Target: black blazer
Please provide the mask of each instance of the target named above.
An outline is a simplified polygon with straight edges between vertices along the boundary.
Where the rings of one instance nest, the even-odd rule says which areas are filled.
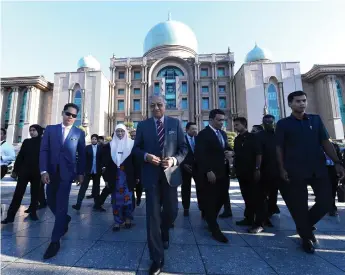
[[[87,174],[91,174],[91,172],[93,161],[93,150],[92,145],[88,145],[85,147],[86,157],[86,168],[85,173]],[[97,174],[101,174],[101,167],[102,169],[101,160],[101,155],[102,147],[98,145],[97,144],[96,162],[96,172]]]
[[[231,149],[228,142],[226,133],[221,130],[222,137],[225,143],[224,149],[219,141],[217,136],[211,128],[208,126],[200,132],[196,138],[195,153],[195,157],[198,169],[198,173],[202,174],[205,176],[207,172],[213,171],[217,178],[224,178],[229,177],[230,172],[228,162],[227,160],[225,164],[225,157],[224,152]]]
[[[31,175],[40,178],[39,159],[41,139],[41,138],[36,137],[38,138],[32,138],[26,139],[24,140],[14,164],[13,172],[17,174],[18,176],[23,175]]]
[[[117,173],[117,167],[113,160],[112,161],[110,144],[108,143],[102,147],[101,158],[101,166],[106,168],[103,174],[103,178],[105,182],[108,182],[108,184],[111,188],[115,188]],[[120,166],[124,168],[124,171],[126,175],[127,184],[130,191],[134,191],[133,190],[136,184],[136,180],[139,179],[139,168],[135,160],[133,152],[131,153]]]
[[[183,166],[185,164],[193,166],[195,161],[195,157],[188,139],[188,138],[186,134],[185,138],[188,150],[188,152],[185,158],[181,164]]]

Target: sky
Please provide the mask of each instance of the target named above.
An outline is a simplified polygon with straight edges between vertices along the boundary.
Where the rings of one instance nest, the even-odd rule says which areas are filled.
[[[109,78],[109,63],[113,53],[118,57],[139,57],[143,55],[143,42],[148,31],[159,22],[166,21],[170,11],[173,20],[181,21],[190,27],[197,37],[199,53],[226,53],[228,45],[235,56],[235,66],[236,72],[243,63],[247,53],[254,47],[255,43],[271,52],[273,61],[300,61],[302,73],[308,72],[314,64],[345,63],[345,1],[280,1],[182,2],[85,2],[81,1],[73,2],[66,1],[62,2],[1,2],[1,48],[0,77],[42,75],[53,82],[55,72],[65,72],[76,71],[78,59],[91,53],[101,64],[102,71]]]

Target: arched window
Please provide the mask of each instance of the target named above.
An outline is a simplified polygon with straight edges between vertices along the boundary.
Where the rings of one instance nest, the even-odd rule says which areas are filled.
[[[165,93],[166,105],[167,109],[176,109],[177,107],[177,102],[176,104],[177,99],[176,90],[176,77],[179,76],[184,76],[184,74],[182,70],[175,66],[167,66],[162,69],[158,72],[157,77],[160,77],[165,78]]]
[[[8,124],[10,120],[12,109],[12,103],[13,93],[12,91],[8,94],[7,103],[5,117],[4,124],[6,130],[8,128]]]
[[[23,94],[22,104],[21,105],[20,109],[19,124],[19,128],[23,128],[25,119],[26,119],[26,113],[27,97],[28,94],[27,89]]]
[[[343,93],[339,80],[336,80],[336,84],[337,94],[339,105],[341,117],[342,123],[345,124],[345,107],[343,99]]]
[[[184,74],[182,70],[175,66],[168,66],[166,67],[165,67],[158,72],[157,77],[167,77],[167,78],[171,77],[175,78],[177,76],[184,76]]]
[[[79,107],[79,111],[75,122],[74,125],[75,126],[80,126],[82,122],[82,116],[81,118],[82,110],[82,94],[80,90],[78,90],[75,92],[74,99],[73,103],[77,105]]]
[[[267,92],[267,97],[268,113],[274,116],[276,121],[278,121],[280,118],[280,112],[278,95],[276,87],[274,84],[270,84],[268,87]]]

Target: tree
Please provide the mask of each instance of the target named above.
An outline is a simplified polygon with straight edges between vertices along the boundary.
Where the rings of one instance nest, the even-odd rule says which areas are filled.
[[[130,121],[131,122],[125,122],[124,124],[127,128],[128,130],[132,130],[134,127],[134,123]]]
[[[76,127],[84,131],[86,135],[86,129],[81,125]]]
[[[228,131],[226,132],[228,139],[229,144],[233,150],[234,147],[234,140],[237,135],[235,132]]]

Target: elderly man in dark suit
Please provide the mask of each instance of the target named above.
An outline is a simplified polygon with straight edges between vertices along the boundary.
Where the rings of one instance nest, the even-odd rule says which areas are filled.
[[[141,182],[146,191],[147,235],[150,257],[153,262],[148,274],[159,274],[164,264],[164,249],[169,248],[169,228],[173,223],[177,216],[178,209],[177,186],[181,184],[182,180],[179,168],[179,164],[183,161],[187,153],[187,147],[182,127],[180,121],[171,117],[165,116],[165,99],[160,96],[152,96],[150,103],[150,107],[153,117],[139,123],[137,129],[135,142],[133,150],[138,159],[143,161]]]
[[[209,125],[199,133],[196,139],[195,155],[200,182],[202,186],[202,194],[205,214],[206,214],[205,218],[214,239],[223,243],[227,243],[228,239],[222,233],[217,222],[217,217],[222,206],[228,198],[229,194],[229,184],[230,178],[229,161],[232,157],[231,149],[228,143],[227,137],[225,132],[221,130],[223,126],[225,118],[225,114],[222,110],[214,109],[209,113]]]

